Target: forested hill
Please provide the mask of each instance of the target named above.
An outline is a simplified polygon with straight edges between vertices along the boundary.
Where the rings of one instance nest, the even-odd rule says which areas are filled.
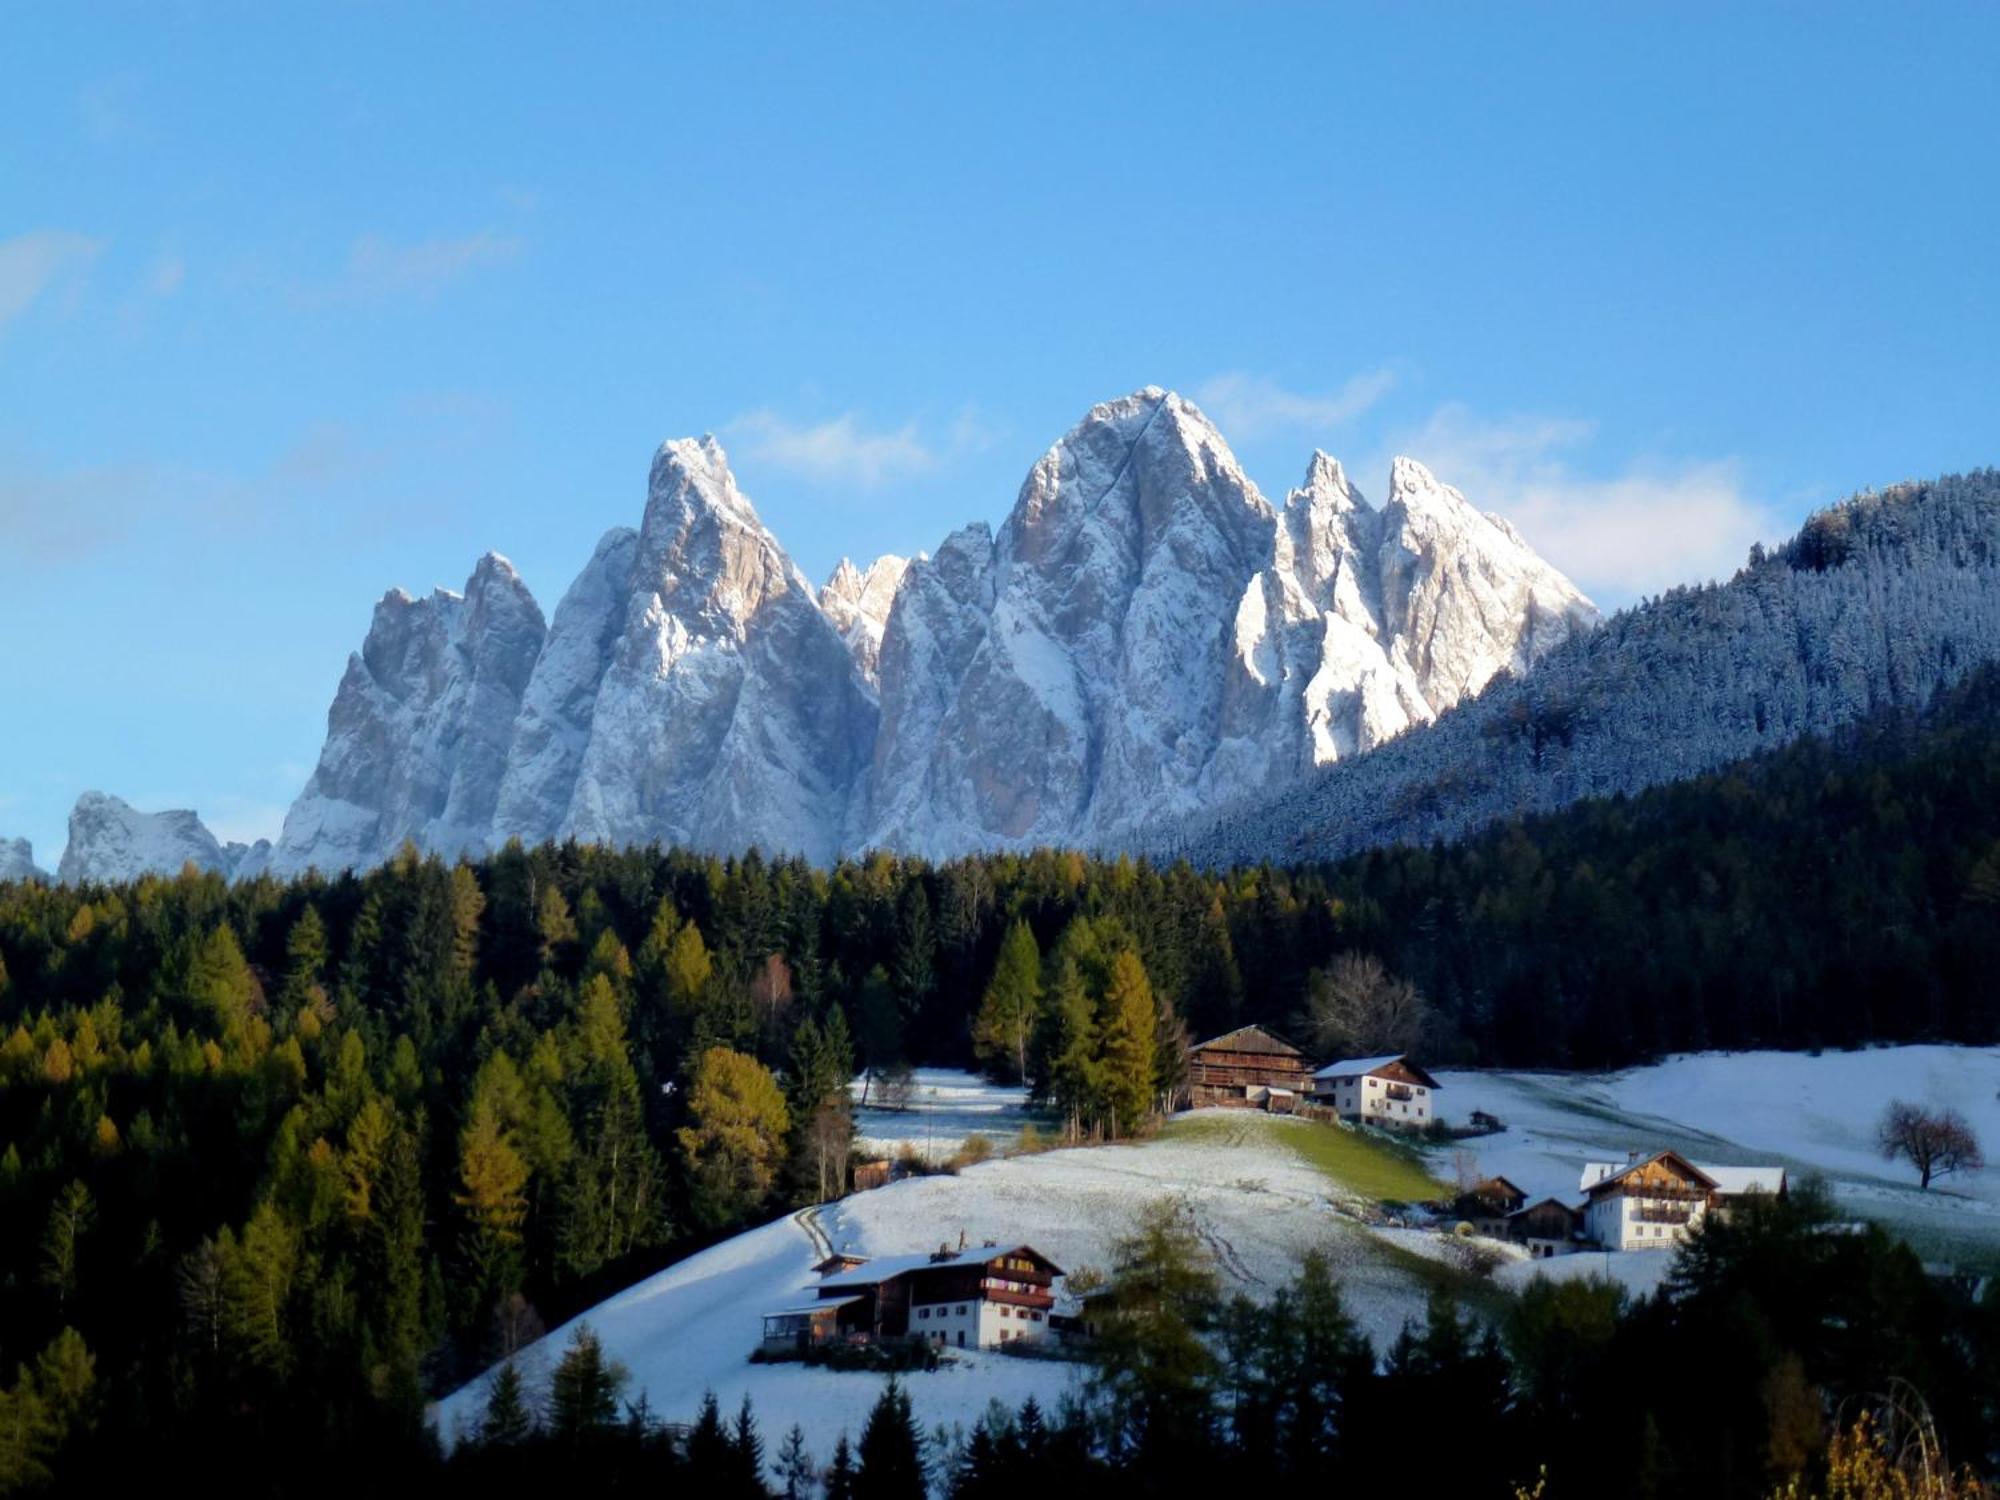
[[[2000,660],[2000,471],[1985,469],[1860,495],[1813,516],[1792,541],[1767,555],[1760,547],[1728,583],[1671,590],[1554,649],[1526,676],[1499,679],[1422,730],[1407,733],[1354,760],[1318,771],[1274,797],[1219,808],[1205,821],[1163,825],[1140,847],[1219,868],[1246,861],[1336,858],[1386,844],[1460,838],[1499,818],[1676,781],[1894,707],[1916,709],[1980,664]]]
[[[1918,713],[1893,709],[1829,738],[1816,737],[1692,780],[1500,825],[1455,846],[1380,849],[1320,870],[1340,917],[1340,940],[1373,952],[1435,999],[1455,1031],[1453,1050],[1483,1065],[1610,1067],[1667,1052],[1710,1048],[1847,1046],[1888,1038],[1990,1043],[2000,1036],[2000,994],[1990,975],[2000,933],[2000,668],[1986,667]]]
[[[1122,1128],[1173,1088],[1183,1040],[1254,1018],[1290,1028],[1326,965],[1356,951],[1417,982],[1433,1003],[1426,1050],[1439,1059],[1515,1065],[1616,1064],[1668,1048],[2000,1037],[2000,1001],[1986,975],[2000,932],[2000,673],[1985,670],[1918,716],[1893,716],[1687,783],[1506,826],[1450,849],[1388,849],[1323,866],[1207,874],[1051,852],[932,865],[882,856],[834,867],[550,845],[454,867],[407,855],[361,878],[243,881],[194,872],[117,887],[0,884],[0,1372],[40,1358],[47,1372],[0,1382],[1,1428],[56,1450],[83,1420],[62,1405],[83,1380],[99,1432],[156,1437],[167,1423],[195,1453],[420,1449],[420,1403],[561,1314],[695,1243],[840,1186],[849,1131],[844,1084],[853,1066],[985,1057],[1026,1068],[1039,1091],[1086,1129]],[[43,1461],[0,1440],[0,1469]]]

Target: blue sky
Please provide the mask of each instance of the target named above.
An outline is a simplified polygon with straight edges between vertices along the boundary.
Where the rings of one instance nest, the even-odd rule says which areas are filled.
[[[2000,115],[1992,103],[2000,14],[1993,6],[842,6],[791,7],[252,5],[10,6],[0,83],[0,833],[28,835],[51,866],[76,792],[103,786],[145,807],[194,806],[225,836],[272,833],[315,759],[329,696],[385,587],[460,586],[483,549],[508,553],[549,610],[606,527],[637,522],[651,449],[665,437],[716,430],[763,516],[815,578],[841,557],[927,548],[963,521],[1003,517],[1030,462],[1093,402],[1153,382],[1194,394],[1275,498],[1323,445],[1379,497],[1391,452],[1410,452],[1518,526],[1604,603],[1731,570],[1749,544],[1852,489],[2000,461]]]

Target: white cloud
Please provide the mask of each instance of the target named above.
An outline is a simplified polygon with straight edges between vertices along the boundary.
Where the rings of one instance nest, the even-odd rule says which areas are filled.
[[[852,413],[812,425],[799,425],[765,407],[739,416],[723,430],[750,460],[819,482],[844,483],[868,488],[932,470],[940,463],[941,453],[921,436],[915,422],[894,430],[872,431],[865,429]],[[963,442],[962,434],[970,431],[963,416],[952,442]]]
[[[520,254],[523,243],[519,236],[488,229],[461,237],[402,242],[374,233],[360,235],[351,246],[343,271],[330,292],[336,300],[369,300],[401,294],[429,295],[477,268],[508,262]]]
[[[1779,538],[1789,529],[1773,509],[1745,494],[1739,465],[1731,458],[1679,461],[1640,459],[1609,475],[1580,473],[1574,456],[1596,430],[1591,422],[1546,417],[1481,418],[1458,404],[1438,409],[1424,426],[1399,438],[1396,450],[1416,458],[1482,508],[1505,516],[1547,558],[1603,603],[1616,604],[1678,584],[1728,577],[1742,564],[1752,542]]]
[[[1318,433],[1343,425],[1375,405],[1394,386],[1395,376],[1385,369],[1354,375],[1333,392],[1309,393],[1288,390],[1268,377],[1239,372],[1222,373],[1203,382],[1194,389],[1194,400],[1230,440],[1248,442],[1271,433],[1295,431]]]
[[[102,241],[71,231],[42,228],[0,241],[0,328],[26,311],[37,300],[69,274],[88,264],[102,249]]]

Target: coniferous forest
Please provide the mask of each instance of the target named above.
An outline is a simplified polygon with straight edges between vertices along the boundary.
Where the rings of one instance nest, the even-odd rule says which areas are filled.
[[[0,1489],[110,1482],[167,1463],[201,1465],[244,1491],[314,1491],[438,1462],[422,1405],[617,1286],[775,1210],[842,1191],[851,1139],[847,1079],[922,1061],[1024,1073],[1068,1130],[1129,1133],[1171,1097],[1184,1041],[1252,1020],[1294,1031],[1321,972],[1348,954],[1370,955],[1429,999],[1427,1054],[1446,1064],[1603,1067],[1685,1048],[1846,1046],[1887,1039],[1995,1040],[2000,1008],[1984,964],[2000,934],[2000,677],[1987,673],[1916,719],[1872,723],[1838,744],[1806,743],[1702,780],[1493,830],[1452,849],[1386,849],[1328,867],[1207,872],[1049,852],[928,864],[881,855],[838,865],[550,845],[454,866],[409,854],[365,875],[235,885],[192,873],[114,888],[0,886]],[[1844,1333],[1758,1279],[1753,1329],[1740,1278],[1776,1278],[1814,1234],[1799,1226],[1738,1248],[1672,1308],[1560,1308],[1590,1330],[1489,1345],[1444,1307],[1380,1368],[1327,1325],[1325,1348],[1294,1349],[1241,1309],[1209,1339],[1240,1362],[1199,1382],[1189,1423],[1146,1406],[1149,1359],[1104,1379],[1117,1433],[1044,1414],[1075,1465],[1180,1466],[1166,1433],[1221,1462],[1234,1443],[1291,1480],[1332,1461],[1280,1395],[1308,1370],[1328,1403],[1366,1408],[1403,1379],[1455,1420],[1498,1423],[1488,1492],[1561,1457],[1584,1408],[1605,1405],[1597,1431],[1644,1454],[1669,1422],[1706,1421],[1727,1438],[1712,1494],[1761,1493],[1777,1411],[1808,1387],[1853,1387],[1908,1362],[1868,1341],[1923,1339],[1935,1401],[1967,1457],[1992,1450],[1992,1348],[1985,1310],[1950,1318],[1905,1252],[1868,1240],[1867,1296]],[[1607,1373],[1689,1319],[1714,1319],[1767,1385],[1711,1382],[1696,1412]],[[742,1459],[744,1435],[695,1451],[627,1423],[603,1373],[584,1380],[570,1432],[593,1434],[614,1469]]]

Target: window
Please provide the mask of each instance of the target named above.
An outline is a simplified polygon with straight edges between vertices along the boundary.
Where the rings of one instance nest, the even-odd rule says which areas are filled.
[[[961,1304],[957,1308],[958,1315],[965,1316],[968,1310],[966,1305]]]
[[[921,1319],[928,1319],[930,1316],[930,1309],[926,1307],[918,1309],[918,1317]]]

